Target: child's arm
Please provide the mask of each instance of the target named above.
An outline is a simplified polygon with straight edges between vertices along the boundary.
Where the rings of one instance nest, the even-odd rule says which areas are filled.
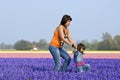
[[[74,48],[73,53],[77,51],[77,49],[75,49]]]

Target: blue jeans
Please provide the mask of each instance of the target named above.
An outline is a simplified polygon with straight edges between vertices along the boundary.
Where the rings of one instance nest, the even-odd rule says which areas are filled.
[[[89,64],[86,64],[82,66],[77,66],[77,69],[79,72],[90,71],[90,69],[91,69]]]
[[[58,48],[54,46],[49,46],[49,50],[51,54],[53,57],[55,65],[54,68],[55,71],[59,71],[60,70],[65,71],[70,63],[71,58],[70,57],[69,55],[63,47],[62,48]],[[65,60],[61,68],[61,57]]]

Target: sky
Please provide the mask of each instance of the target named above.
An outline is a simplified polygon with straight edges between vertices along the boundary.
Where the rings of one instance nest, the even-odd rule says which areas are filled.
[[[120,35],[120,0],[0,0],[0,43],[4,42],[5,43],[9,44],[13,44],[18,41],[23,39],[29,41],[33,42],[33,41],[37,42],[41,39],[44,39],[49,43],[53,35],[54,30],[60,23],[61,19],[64,14],[67,14],[71,16],[72,17],[72,21],[69,27],[70,33],[72,37],[75,42],[83,40],[91,41],[95,40],[99,40],[99,42],[102,38],[102,34],[106,32],[108,32],[113,37],[116,35]]]

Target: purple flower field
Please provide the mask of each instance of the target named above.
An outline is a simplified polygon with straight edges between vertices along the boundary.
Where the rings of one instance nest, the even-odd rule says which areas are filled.
[[[86,72],[82,73],[77,72],[74,63],[72,59],[71,62],[66,72],[60,72],[62,71],[56,72],[54,72],[53,69],[54,64],[52,59],[50,58],[0,58],[0,80],[120,80],[120,59],[92,59],[85,58],[85,62],[90,64],[92,69],[91,70],[90,72]]]

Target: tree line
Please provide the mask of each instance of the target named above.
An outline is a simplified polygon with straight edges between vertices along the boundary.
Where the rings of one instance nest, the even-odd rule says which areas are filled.
[[[102,39],[101,41],[95,40],[94,40],[91,42],[90,42],[86,40],[77,41],[76,43],[80,43],[79,42],[83,43],[86,47],[87,50],[120,50],[120,35],[117,35],[113,37],[112,38],[111,34],[110,34],[107,32],[106,32],[102,34]],[[44,39],[40,39],[38,42],[32,41],[34,42],[31,42],[27,40],[20,40],[16,42],[16,43],[12,45],[3,43],[0,43],[0,48],[1,50],[5,49],[20,50],[48,50],[49,43]],[[74,49],[70,46],[66,44],[64,45],[65,49],[69,50],[73,50]]]

